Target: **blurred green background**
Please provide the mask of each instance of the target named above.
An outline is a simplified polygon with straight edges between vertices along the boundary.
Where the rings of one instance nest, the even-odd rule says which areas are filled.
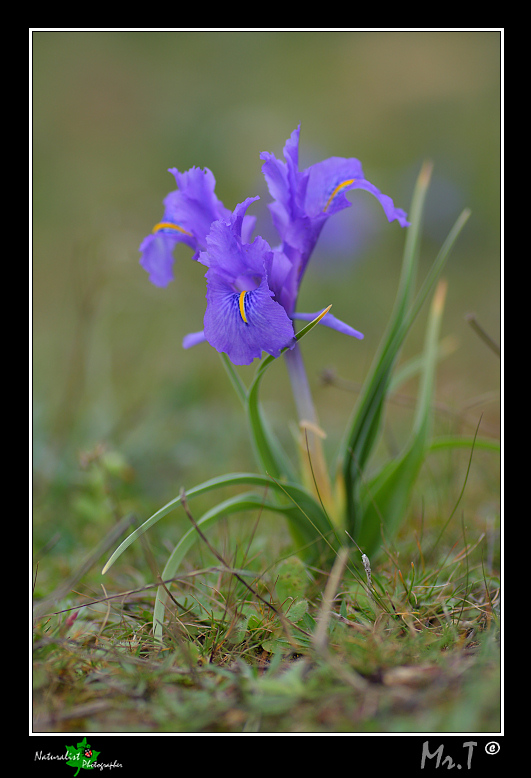
[[[231,209],[248,196],[260,195],[258,232],[273,240],[261,221],[268,197],[261,172],[260,151],[268,150],[281,157],[284,142],[301,122],[301,168],[330,156],[358,157],[367,178],[407,211],[422,161],[434,161],[420,271],[425,273],[462,208],[471,207],[472,215],[444,272],[449,284],[443,334],[454,338],[456,349],[440,366],[437,387],[440,430],[473,432],[481,413],[483,435],[498,435],[499,362],[468,325],[464,316],[472,311],[489,334],[499,341],[500,309],[500,32],[493,31],[34,31],[32,35],[33,79],[33,376],[36,531],[40,541],[72,524],[70,491],[80,478],[79,455],[102,443],[126,457],[138,499],[149,511],[175,496],[180,488],[231,470],[254,468],[241,411],[216,352],[205,343],[188,352],[180,348],[183,335],[202,328],[205,288],[202,267],[190,261],[190,251],[181,245],[176,252],[175,281],[165,290],[151,286],[138,262],[140,242],[162,216],[162,200],[175,184],[167,168],[210,167],[217,180],[216,194]],[[352,383],[363,381],[394,301],[405,233],[395,222],[389,226],[377,201],[364,191],[348,195],[356,207],[329,221],[301,289],[299,310],[314,311],[333,303],[333,313],[366,334],[361,343],[320,327],[305,341],[304,352],[320,418],[332,452],[357,395],[320,381],[325,368]],[[283,434],[294,411],[284,364],[270,369],[263,388],[264,403]],[[404,357],[414,355],[422,345],[425,310],[406,345]],[[407,404],[398,407],[394,436],[407,426]],[[64,510],[57,511],[57,494],[64,489]],[[403,392],[415,395],[414,381]]]

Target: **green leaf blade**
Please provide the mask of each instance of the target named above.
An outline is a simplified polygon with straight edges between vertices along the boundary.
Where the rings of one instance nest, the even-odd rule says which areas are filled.
[[[402,453],[382,468],[379,474],[365,486],[361,486],[356,537],[358,543],[368,556],[374,556],[379,548],[382,532],[386,540],[391,540],[402,522],[408,508],[412,491],[428,452],[431,433],[432,410],[435,372],[438,354],[438,341],[446,292],[446,283],[440,283],[434,296],[426,331],[421,383],[413,427],[410,438]]]

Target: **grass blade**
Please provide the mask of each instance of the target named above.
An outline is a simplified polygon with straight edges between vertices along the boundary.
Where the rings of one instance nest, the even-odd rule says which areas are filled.
[[[401,454],[385,465],[375,479],[360,487],[360,501],[354,535],[359,545],[370,556],[374,556],[380,544],[380,538],[382,530],[387,540],[391,540],[402,521],[408,507],[412,490],[428,451],[431,429],[433,392],[435,371],[437,361],[438,341],[446,291],[446,282],[440,282],[435,294],[430,313],[426,334],[424,354],[424,366],[416,412],[410,439]]]
[[[402,331],[408,308],[412,297],[418,261],[419,245],[424,204],[430,180],[432,167],[430,163],[426,163],[421,169],[414,192],[411,211],[411,225],[408,229],[397,296],[386,333],[383,338],[369,375],[365,383],[339,452],[338,463],[341,469],[346,503],[347,524],[352,526],[355,500],[354,491],[358,474],[364,471],[366,463],[372,451],[379,432],[382,413],[393,367],[397,359],[403,338],[398,336]]]
[[[391,323],[379,354],[376,359],[359,401],[349,435],[341,448],[342,463],[342,476],[345,494],[347,521],[353,532],[357,518],[360,484],[370,455],[373,451],[379,435],[386,397],[389,390],[392,372],[402,345],[409,330],[424,303],[438,279],[450,252],[457,238],[470,215],[470,211],[466,208],[458,218],[437,256],[411,307],[406,311],[400,299],[395,306],[395,316]],[[414,274],[408,268],[414,259],[406,253],[405,258],[406,269],[403,273],[403,278],[411,280]],[[411,296],[405,280],[401,287],[401,294],[403,298]],[[421,213],[412,209],[412,224],[421,219]],[[427,185],[420,176],[419,184]],[[420,197],[419,209],[424,201]]]

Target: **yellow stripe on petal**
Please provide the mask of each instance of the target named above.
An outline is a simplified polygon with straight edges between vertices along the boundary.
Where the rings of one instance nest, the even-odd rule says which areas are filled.
[[[159,222],[153,227],[152,232],[155,233],[163,229],[172,229],[182,233],[191,237],[193,237],[192,233],[187,231],[178,225],[170,222]]]
[[[338,192],[345,187],[350,185],[354,183],[356,179],[350,179],[341,183],[334,189],[327,202],[323,210],[326,212],[331,202]]]
[[[246,293],[246,291],[242,291],[240,294],[239,299],[239,308],[241,316],[244,322],[244,323],[248,324],[248,321],[245,313],[244,300]]]

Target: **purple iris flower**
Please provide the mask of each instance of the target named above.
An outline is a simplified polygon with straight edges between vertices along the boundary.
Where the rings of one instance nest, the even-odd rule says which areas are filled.
[[[280,301],[291,317],[307,319],[308,315],[295,313],[297,294],[306,267],[324,225],[330,216],[352,205],[345,196],[345,192],[357,188],[365,189],[377,197],[389,221],[397,220],[402,227],[409,226],[406,213],[401,209],[395,208],[391,198],[383,194],[364,177],[361,164],[358,159],[333,157],[313,165],[300,172],[298,167],[299,126],[291,135],[284,147],[285,162],[279,161],[272,153],[264,152],[260,155],[264,163],[262,168],[270,193],[274,200],[269,206],[273,222],[282,241],[281,250],[289,260],[291,266],[281,293]],[[326,314],[321,323],[343,331],[351,329]]]
[[[259,198],[248,198],[230,213],[214,194],[215,180],[210,170],[194,168],[183,174],[172,168],[179,189],[167,195],[163,220],[141,244],[141,263],[155,285],[166,286],[173,278],[173,250],[177,242],[183,242],[194,250],[194,259],[207,267],[207,303],[203,331],[189,334],[182,340],[185,349],[205,340],[220,352],[226,353],[234,364],[249,364],[264,352],[277,357],[283,349],[295,345],[292,319],[311,321],[320,313],[299,313],[295,311],[299,287],[306,267],[324,224],[331,215],[352,205],[345,196],[346,191],[356,188],[366,189],[378,198],[389,221],[397,220],[401,226],[408,226],[405,211],[394,207],[392,200],[364,178],[359,160],[333,157],[299,172],[298,165],[299,126],[284,145],[285,163],[266,151],[261,154],[263,172],[273,201],[269,206],[274,225],[280,237],[280,244],[272,249],[260,236],[249,242],[255,219],[245,213],[249,205]],[[327,313],[320,322],[345,334],[362,339],[361,333]]]
[[[228,221],[220,220],[214,222],[206,239],[207,251],[200,254],[199,261],[207,266],[207,307],[204,319],[204,337],[217,351],[226,353],[234,364],[250,364],[254,358],[261,358],[262,350],[278,358],[282,349],[295,341],[292,321],[281,304],[273,299],[275,293],[271,287],[272,275],[275,256],[269,244],[258,235],[251,244],[242,240],[242,223],[248,206],[258,198],[247,198],[238,205]]]

